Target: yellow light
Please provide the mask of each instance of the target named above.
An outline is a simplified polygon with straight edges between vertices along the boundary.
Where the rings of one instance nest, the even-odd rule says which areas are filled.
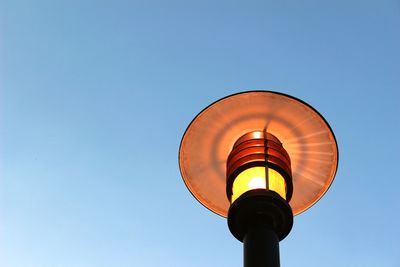
[[[285,180],[281,174],[273,169],[268,169],[269,181],[269,189],[276,192],[277,193],[283,198],[286,200],[286,184]]]
[[[248,185],[249,189],[255,189],[262,188],[266,188],[266,183],[265,178],[259,177],[255,177],[250,180]]]
[[[266,189],[265,167],[253,167],[248,169],[247,169],[240,173],[235,179],[233,183],[232,191],[232,195],[231,202],[233,203],[239,196],[248,191],[254,189]]]
[[[256,189],[267,189],[266,184],[265,167],[252,167],[241,172],[235,179],[233,183],[232,191],[231,204],[240,196],[244,193],[251,190]],[[281,174],[276,171],[272,169],[268,168],[269,186],[269,190],[275,191],[277,193],[283,198],[286,199],[286,186],[285,181]]]

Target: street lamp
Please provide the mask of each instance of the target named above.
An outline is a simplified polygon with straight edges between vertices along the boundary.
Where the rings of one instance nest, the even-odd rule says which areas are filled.
[[[179,152],[179,162],[181,174],[186,185],[195,198],[208,209],[228,219],[228,225],[232,234],[244,244],[244,267],[279,266],[279,241],[284,239],[289,233],[293,224],[293,217],[314,205],[327,191],[335,176],[338,163],[338,151],[335,137],[328,123],[314,108],[299,99],[280,93],[268,91],[249,91],[228,96],[213,103],[200,112],[188,126],[182,139]]]

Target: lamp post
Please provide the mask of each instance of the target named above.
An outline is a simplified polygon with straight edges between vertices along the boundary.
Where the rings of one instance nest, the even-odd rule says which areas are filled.
[[[335,137],[328,123],[314,108],[302,101],[289,95],[268,91],[249,91],[228,96],[217,101],[207,107],[195,117],[186,130],[181,142],[179,153],[179,162],[181,174],[186,185],[197,200],[210,210],[227,218],[229,228],[234,237],[244,243],[244,267],[279,267],[279,242],[289,234],[293,224],[293,216],[304,211],[316,203],[327,191],[335,176],[338,163],[338,151]]]

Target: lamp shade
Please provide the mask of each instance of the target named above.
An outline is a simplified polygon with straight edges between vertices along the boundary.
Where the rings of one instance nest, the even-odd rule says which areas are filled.
[[[318,201],[328,189],[334,179],[338,164],[338,150],[335,137],[328,123],[314,108],[299,99],[280,93],[268,91],[249,91],[228,96],[213,103],[200,112],[188,126],[182,138],[179,153],[179,164],[182,177],[186,185],[195,198],[206,207],[217,214],[226,217],[230,204],[226,194],[226,169],[228,157],[236,141],[246,133],[257,131],[265,131],[272,134],[279,139],[290,158],[293,184],[293,193],[289,203],[295,216],[306,210]],[[262,177],[250,184],[256,188],[263,186]]]

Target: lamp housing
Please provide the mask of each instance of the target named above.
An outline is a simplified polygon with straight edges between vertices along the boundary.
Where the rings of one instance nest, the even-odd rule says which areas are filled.
[[[338,148],[334,134],[328,123],[320,113],[310,105],[299,99],[282,93],[260,90],[243,92],[227,96],[216,101],[203,109],[192,121],[188,126],[182,138],[179,150],[179,167],[184,182],[188,189],[199,202],[210,210],[224,217],[228,217],[228,211],[234,202],[250,189],[248,178],[256,173],[263,172],[263,168],[269,167],[262,178],[249,183],[254,188],[267,188],[267,179],[277,173],[278,178],[268,180],[270,192],[275,192],[289,203],[294,215],[300,214],[315,204],[328,190],[334,179],[338,164]],[[250,133],[258,131],[267,137],[260,139],[253,137],[246,141]],[[240,147],[247,145],[254,142],[262,148],[252,148],[240,152]],[[280,180],[281,176],[284,181],[283,189],[271,183]],[[250,157],[242,157],[242,153],[249,153]],[[265,138],[267,145],[267,153],[263,144]],[[236,162],[233,158],[239,157],[242,161]],[[231,155],[229,168],[227,163],[230,153]],[[260,153],[254,153],[249,152],[259,149]],[[247,173],[239,174],[247,169]],[[286,151],[290,158],[285,157]],[[227,187],[228,179],[231,184]],[[270,171],[277,171],[271,175]],[[279,143],[283,144],[281,149]]]
[[[231,205],[228,212],[228,225],[231,232],[237,239],[243,242],[246,235],[253,229],[260,227],[272,230],[277,236],[280,241],[287,236],[291,229],[293,224],[293,213],[288,203],[292,196],[293,190],[290,157],[277,137],[270,133],[263,131],[252,131],[243,135],[235,142],[227,160],[227,175],[226,192]]]
[[[290,157],[277,137],[272,134],[265,131],[253,131],[243,135],[234,143],[233,148],[228,157],[227,162],[227,171],[226,194],[231,204],[244,193],[250,190],[261,189],[268,191],[273,191],[289,203],[293,193],[293,184],[292,179]]]

